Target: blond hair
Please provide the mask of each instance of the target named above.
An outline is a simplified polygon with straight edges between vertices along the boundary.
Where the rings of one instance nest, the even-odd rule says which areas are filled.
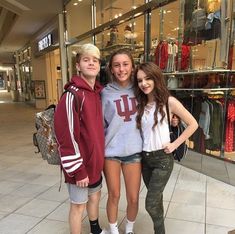
[[[100,52],[98,48],[94,45],[90,43],[86,43],[88,44],[84,44],[80,47],[76,56],[76,61],[79,62],[81,58],[81,56],[85,54],[88,55],[93,56],[98,59],[100,59]]]

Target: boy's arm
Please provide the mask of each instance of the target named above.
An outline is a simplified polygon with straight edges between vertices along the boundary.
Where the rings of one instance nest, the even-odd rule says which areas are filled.
[[[79,113],[76,112],[74,96],[71,92],[66,92],[62,97],[59,103],[56,108],[54,122],[55,132],[57,140],[58,145],[58,149],[60,153],[61,159],[61,164],[64,169],[68,175],[68,176],[76,178],[76,182],[84,179],[88,176],[85,168],[83,164],[83,159],[80,152],[77,140],[74,133],[76,132],[76,135],[79,136],[80,134]]]

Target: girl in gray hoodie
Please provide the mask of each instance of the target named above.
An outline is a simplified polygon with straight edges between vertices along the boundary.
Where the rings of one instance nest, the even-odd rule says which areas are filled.
[[[141,162],[142,140],[139,131],[136,126],[136,100],[134,95],[132,79],[134,68],[134,62],[129,50],[125,49],[120,49],[112,54],[110,59],[108,68],[113,82],[109,84],[102,90],[102,105],[104,118],[105,138],[105,161],[104,170],[108,191],[107,207],[106,208],[111,234],[119,234],[117,222],[118,212],[118,207],[120,195],[121,183],[121,171],[124,178],[126,190],[127,209],[125,233],[128,234],[133,234],[133,226],[137,215],[138,209],[139,192],[141,179]]]

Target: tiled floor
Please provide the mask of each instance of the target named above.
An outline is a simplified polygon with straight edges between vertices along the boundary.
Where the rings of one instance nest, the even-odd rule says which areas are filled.
[[[35,111],[32,107],[22,103],[13,103],[6,100],[10,100],[9,94],[0,92],[0,195],[0,234],[69,234],[69,228],[67,220],[69,205],[66,188],[63,183],[62,190],[58,192],[60,177],[60,171],[58,167],[49,165],[37,154],[34,153],[35,149],[32,145],[32,134],[34,130],[34,126],[33,119]],[[167,185],[164,192],[165,221],[167,234],[226,234],[231,230],[235,229],[235,187],[190,169],[176,163],[173,172]],[[153,234],[152,223],[144,208],[144,201],[146,190],[142,183],[140,198],[140,207],[138,216],[135,227],[136,234]],[[102,194],[102,199],[100,205],[100,220],[103,227],[107,227],[107,221],[105,209],[107,195],[107,191],[104,183]],[[119,212],[119,221],[121,233],[123,232],[123,228],[125,217],[125,191],[122,190]],[[83,224],[83,234],[89,234],[89,228],[87,216],[85,214]]]
[[[203,155],[196,152],[190,152],[185,159],[181,161],[181,165],[182,165],[207,175],[219,180],[235,186],[235,164],[230,162],[217,159],[216,159],[212,157]]]

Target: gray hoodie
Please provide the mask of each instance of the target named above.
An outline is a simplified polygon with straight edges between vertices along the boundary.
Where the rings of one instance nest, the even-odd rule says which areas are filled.
[[[136,127],[136,101],[133,90],[133,86],[132,84],[124,88],[114,82],[107,85],[103,90],[101,94],[102,98],[102,106],[104,118],[105,138],[105,157],[112,157],[116,156],[120,157],[132,155],[136,153],[140,153],[142,150],[142,140],[140,135],[140,131]]]

